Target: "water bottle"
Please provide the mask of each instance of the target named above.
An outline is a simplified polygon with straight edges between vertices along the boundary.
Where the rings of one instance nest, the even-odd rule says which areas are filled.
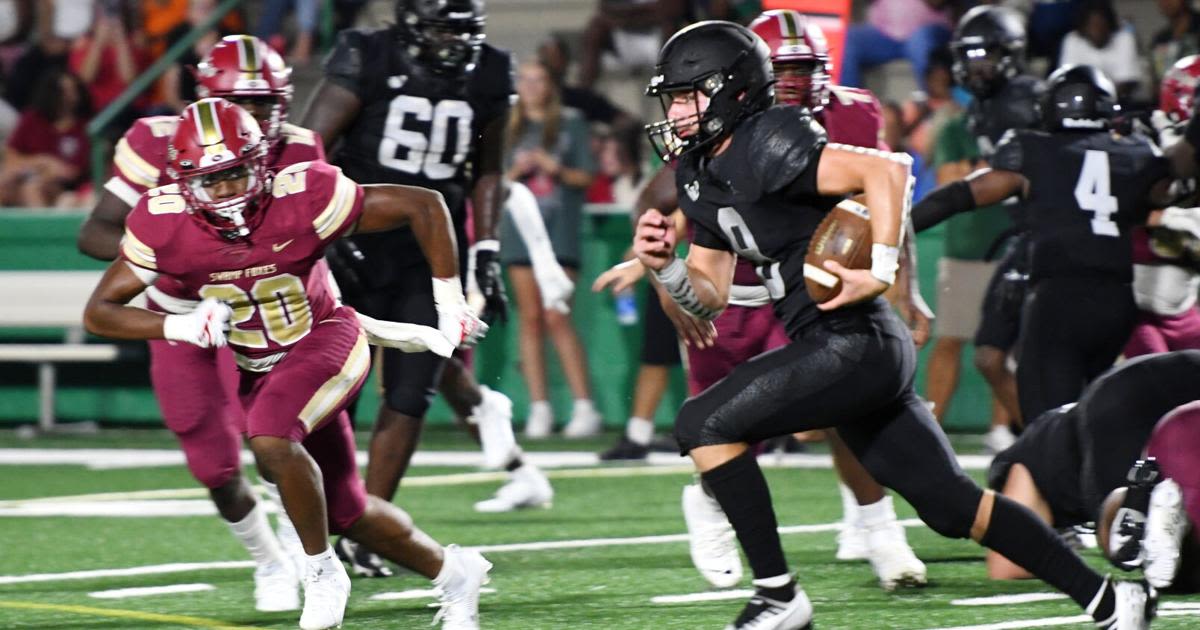
[[[638,310],[634,292],[630,287],[615,294],[615,304],[616,316],[618,323],[622,326],[632,326],[638,324]]]

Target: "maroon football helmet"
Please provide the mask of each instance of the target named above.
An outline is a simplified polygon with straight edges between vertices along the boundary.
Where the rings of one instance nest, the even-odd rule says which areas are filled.
[[[291,70],[276,51],[256,37],[245,35],[231,35],[223,38],[206,54],[194,71],[197,82],[197,95],[203,98],[210,97],[223,98],[248,109],[260,111],[256,116],[263,132],[272,144],[279,139],[281,126],[286,120],[293,89],[290,80]],[[269,104],[260,108],[259,103]]]
[[[826,39],[819,26],[802,13],[792,10],[771,10],[763,13],[751,23],[751,29],[766,42],[771,52],[771,60],[776,77],[775,92],[777,104],[802,105],[815,112],[821,110],[829,101],[832,68]]]

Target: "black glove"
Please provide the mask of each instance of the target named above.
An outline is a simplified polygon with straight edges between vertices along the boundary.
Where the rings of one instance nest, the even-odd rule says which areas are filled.
[[[502,322],[507,322],[508,301],[505,290],[498,254],[499,242],[495,240],[484,240],[476,243],[471,247],[471,251],[475,281],[479,291],[485,301],[481,319],[489,325],[498,319]]]

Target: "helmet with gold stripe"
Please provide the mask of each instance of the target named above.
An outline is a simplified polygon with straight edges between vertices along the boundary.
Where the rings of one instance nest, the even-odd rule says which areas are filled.
[[[254,117],[239,106],[219,98],[204,98],[186,107],[168,149],[168,174],[179,182],[179,189],[193,215],[229,239],[248,235],[261,217],[260,209],[263,194],[267,187],[267,143]]]
[[[829,102],[832,67],[827,42],[822,29],[805,14],[792,10],[771,10],[763,13],[751,23],[750,28],[768,44],[775,75],[775,103],[792,105],[797,104],[804,106],[815,112],[820,110]]]
[[[264,134],[272,144],[281,137],[281,125],[285,122],[293,91],[290,81],[291,70],[276,51],[256,37],[248,35],[231,35],[223,38],[206,54],[195,69],[198,96],[223,98],[243,107],[257,119]]]

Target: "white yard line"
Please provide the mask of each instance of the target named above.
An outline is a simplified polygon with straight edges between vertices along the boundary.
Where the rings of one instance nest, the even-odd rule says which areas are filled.
[[[215,590],[214,585],[203,583],[192,583],[188,584],[178,584],[162,586],[126,588],[99,591],[88,593],[89,597],[100,599],[119,599],[169,594],[189,593]]]
[[[1068,599],[1067,595],[1060,593],[1028,593],[1024,594],[999,595],[983,597],[969,598],[952,600],[949,604],[957,606],[988,606],[1017,604]]]
[[[676,595],[664,595],[652,597],[650,601],[655,604],[673,604],[745,599],[753,596],[754,591],[746,589],[713,591]]]
[[[0,585],[67,580],[74,580],[161,574],[206,570],[251,568],[255,566],[252,561],[233,561],[176,563],[113,569],[103,569],[54,573],[0,576]],[[687,534],[671,535],[549,541],[477,546],[471,548],[488,553],[499,553],[519,551],[536,551],[558,549],[573,549],[612,546],[673,543],[687,541]],[[830,532],[840,530],[841,523],[820,524],[780,527],[779,532],[783,535]],[[906,519],[899,522],[908,527],[922,525],[918,519]]]
[[[436,598],[440,595],[440,590],[436,589],[414,589],[405,591],[393,592],[384,592],[373,595],[369,597],[370,600],[383,601]],[[480,589],[480,594],[492,594],[496,593],[496,589],[489,587],[484,587]]]

